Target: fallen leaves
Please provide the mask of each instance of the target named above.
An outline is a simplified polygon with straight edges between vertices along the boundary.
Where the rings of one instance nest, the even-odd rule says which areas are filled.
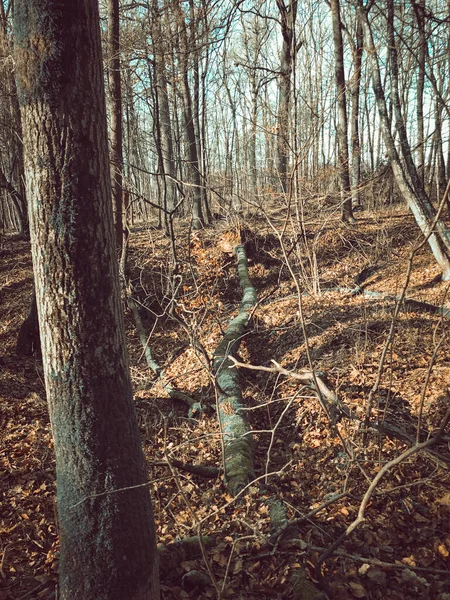
[[[175,475],[160,467],[150,468],[159,541],[166,544],[186,535],[195,535],[199,519],[204,533],[215,533],[221,541],[205,555],[220,587],[225,581],[224,598],[289,598],[291,572],[306,568],[310,579],[322,548],[328,547],[353,519],[368,482],[385,463],[405,448],[404,442],[380,436],[375,430],[366,432],[364,445],[357,425],[344,419],[338,424],[340,437],[330,427],[311,390],[272,374],[243,373],[246,404],[257,438],[257,466],[261,475],[267,464],[275,470],[292,461],[283,474],[251,486],[246,497],[235,503],[219,482],[205,482],[186,474]],[[0,520],[0,600],[14,600],[31,591],[30,598],[50,599],[54,593],[59,556],[56,523],[53,447],[46,411],[39,361],[19,359],[13,353],[15,331],[29,300],[29,271],[17,272],[18,296],[13,285],[7,288],[7,302],[0,305],[0,318],[6,341],[2,348],[0,481],[3,493]],[[161,388],[154,384],[139,359],[143,351],[129,330],[134,382],[139,386],[137,409],[146,455],[151,460],[164,460],[164,447],[183,462],[221,465],[220,435],[214,409],[214,387],[198,349],[188,345],[194,333],[209,353],[216,345],[222,329],[238,306],[240,291],[227,266],[233,262],[216,248],[215,234],[207,231],[195,235],[189,247],[187,230],[179,229],[180,282],[177,308],[191,333],[165,316],[156,318],[150,342],[168,377],[204,403],[205,413],[198,421],[186,419],[185,408],[165,398]],[[437,599],[450,591],[444,580],[414,569],[448,569],[450,548],[448,475],[433,459],[418,456],[391,474],[373,497],[363,528],[343,546],[347,556],[335,556],[323,566],[324,577],[331,583],[335,600],[358,598],[381,600]],[[390,323],[391,305],[335,293],[303,298],[306,326],[315,365],[326,373],[331,388],[338,388],[339,400],[363,416],[368,393],[376,378],[381,351]],[[247,336],[241,350],[251,363],[265,365],[273,358],[292,370],[306,365],[305,347],[298,315],[298,298],[285,269],[280,271],[279,249],[271,246],[274,259],[263,265],[256,250],[251,268],[261,287],[258,291],[265,300],[257,309],[255,330]],[[432,352],[435,321],[430,315],[401,313],[395,342],[372,417],[392,422],[414,437],[419,399]],[[135,278],[142,286],[155,314],[164,314],[168,244],[162,234],[144,232],[131,235],[131,254]],[[290,519],[299,518],[345,488],[351,494],[301,524],[294,550],[267,547],[272,531],[266,497],[273,494],[283,501]],[[318,245],[321,287],[350,279],[361,267],[361,256],[350,251],[332,226]],[[424,410],[431,428],[441,408],[438,401],[450,373],[447,341],[429,383]],[[403,269],[402,255],[381,268],[377,289],[392,292]],[[165,600],[218,597],[212,584],[194,597],[175,582],[163,582]],[[363,239],[368,254],[380,224],[368,218],[352,236]],[[207,571],[203,559],[184,562],[176,576],[192,570]],[[271,433],[289,399],[296,393],[292,406],[277,427],[269,453]],[[422,293],[421,299],[436,303],[438,291],[431,288]],[[255,248],[264,248],[264,230],[254,231]],[[387,234],[396,229],[387,217],[382,226]],[[424,281],[419,268],[414,275],[414,285]],[[379,567],[368,561],[381,561],[392,567]],[[431,259],[424,253],[419,265]]]

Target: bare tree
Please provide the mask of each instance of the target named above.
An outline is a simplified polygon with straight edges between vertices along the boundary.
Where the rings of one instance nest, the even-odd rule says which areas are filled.
[[[395,80],[396,74],[396,60],[395,51],[391,59],[391,78],[392,82],[394,111],[396,119],[396,129],[399,136],[400,147],[404,161],[400,160],[391,130],[389,114],[384,90],[381,78],[377,52],[366,9],[361,1],[358,6],[358,14],[364,33],[364,41],[370,66],[373,88],[377,104],[385,146],[397,184],[424,235],[428,236],[428,242],[437,262],[442,270],[442,277],[445,281],[450,279],[449,241],[450,237],[445,225],[440,219],[436,220],[436,211],[427,197],[412,159],[410,148],[403,121],[398,93],[398,84]],[[431,232],[431,225],[435,219],[435,230]],[[392,11],[392,6],[388,0],[388,9]],[[392,40],[392,30],[390,34]]]
[[[14,76],[12,56],[12,45],[8,33],[8,21],[3,2],[0,2],[0,130],[0,189],[5,191],[14,209],[14,216],[18,232],[28,234],[28,218],[25,192],[21,121]]]
[[[108,52],[109,64],[108,73],[110,116],[110,152],[112,187],[112,199],[115,212],[116,243],[118,248],[122,247],[123,229],[123,150],[122,105],[120,51],[120,33],[119,0],[108,0]]]
[[[295,23],[297,14],[298,0],[290,0],[286,2],[283,0],[276,0],[280,18],[282,41],[282,45],[280,57],[280,67],[278,109],[277,155],[277,166],[283,192],[288,192],[289,174],[289,164],[290,146],[289,142],[290,134],[290,117],[292,90],[292,73],[294,56],[301,44],[297,46],[295,35]]]
[[[350,179],[348,143],[348,127],[344,60],[342,30],[340,11],[340,4],[339,0],[330,0],[332,14],[333,34],[333,41],[335,60],[335,77],[337,93],[338,116],[337,131],[338,153],[338,160],[341,191],[341,217],[344,222],[353,223],[355,220],[353,216]]]

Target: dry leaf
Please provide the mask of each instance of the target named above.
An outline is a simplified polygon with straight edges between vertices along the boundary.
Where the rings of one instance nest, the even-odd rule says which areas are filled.
[[[364,587],[360,583],[350,582],[350,587],[353,594],[356,598],[363,598],[367,595],[366,594]]]

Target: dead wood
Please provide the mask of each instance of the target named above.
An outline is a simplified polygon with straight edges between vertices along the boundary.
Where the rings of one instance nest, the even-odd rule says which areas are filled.
[[[252,309],[257,305],[257,294],[249,278],[247,257],[244,245],[240,244],[235,249],[239,279],[243,294],[239,314],[229,324],[222,339],[216,349],[213,356],[213,368],[218,395],[218,414],[223,437],[225,483],[231,494],[235,495],[247,485],[254,478],[253,455],[253,442],[246,413],[243,409],[239,372],[234,366],[234,362],[241,340],[247,329]]]
[[[289,539],[298,538],[300,533],[294,521],[288,521],[285,505],[282,501],[277,498],[271,498],[266,501],[269,511],[269,516],[273,532],[273,536],[278,540],[280,539],[280,532],[283,532],[284,536],[289,536]],[[308,578],[304,568],[298,566],[291,574],[288,580],[291,588],[291,592],[290,597],[296,600],[328,600],[328,596],[316,587]],[[274,548],[274,554],[278,545],[277,543]]]
[[[168,394],[170,398],[180,400],[189,406],[191,415],[201,409],[200,403],[198,403],[189,395],[175,388],[168,382],[164,380],[164,371],[153,358],[150,346],[149,345],[149,340],[142,321],[137,303],[129,293],[127,296],[127,303],[133,314],[136,328],[140,341],[143,347],[144,353],[148,367],[152,370],[161,382],[163,387]]]
[[[356,421],[367,429],[373,429],[391,438],[411,443],[415,443],[415,438],[400,428],[386,421],[381,423],[360,419],[355,413],[341,402],[336,395],[326,384],[323,378],[316,373],[314,379],[312,370],[306,369],[301,369],[297,372],[286,369],[272,359],[273,367],[268,367],[240,362],[232,356],[231,359],[236,367],[268,372],[280,373],[294,379],[309,383],[310,387],[321,397],[321,403],[324,404],[327,412],[333,419],[334,424],[344,418]],[[446,457],[441,456],[431,448],[427,448],[424,452],[429,452],[445,462],[447,461]],[[441,441],[449,441],[449,437],[441,436]],[[421,438],[427,436],[429,432],[422,432]]]
[[[162,546],[158,546],[159,564],[159,573],[162,580],[166,578],[175,570],[179,567],[182,562],[196,559],[202,555],[202,548],[212,548],[216,543],[214,536],[202,536],[200,541],[199,535],[193,537],[187,538]]]
[[[398,456],[387,463],[379,471],[370,484],[360,504],[357,517],[335,541],[319,558],[315,568],[315,576],[321,578],[321,566],[323,562],[332,556],[335,551],[343,542],[347,538],[365,521],[365,511],[372,495],[382,477],[394,467],[400,464],[412,455],[429,448],[439,442],[450,419],[450,409],[448,409],[446,414],[442,420],[438,431],[435,436],[423,442],[410,447]]]
[[[220,469],[214,466],[196,465],[185,463],[177,459],[169,457],[169,460],[165,461],[153,461],[149,464],[156,466],[163,466],[170,467],[170,465],[178,469],[200,477],[210,479],[214,479],[218,477],[220,473]]]

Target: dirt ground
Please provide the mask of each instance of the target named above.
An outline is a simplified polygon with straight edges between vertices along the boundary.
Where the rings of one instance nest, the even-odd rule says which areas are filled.
[[[216,416],[214,382],[207,364],[227,325],[239,309],[240,287],[233,257],[223,251],[223,241],[237,223],[221,222],[193,235],[186,222],[176,224],[177,271],[174,278],[170,240],[159,229],[141,224],[132,230],[129,260],[130,287],[138,300],[154,358],[165,370],[165,379],[203,405],[203,413],[189,419],[186,405],[169,397],[146,364],[130,310],[125,312],[136,404],[151,484],[159,543],[164,544],[199,533],[215,535],[216,545],[202,557],[182,562],[176,572],[162,581],[162,598],[221,598],[250,599],[307,598],[294,589],[293,576],[306,572],[306,579],[326,589],[330,599],[450,600],[450,426],[433,451],[416,453],[389,470],[374,489],[365,511],[365,520],[317,570],[319,558],[356,518],[363,497],[380,469],[415,443],[418,425],[420,442],[435,434],[450,404],[448,390],[450,372],[448,320],[428,305],[450,308],[449,284],[439,280],[439,271],[427,246],[414,255],[406,296],[426,304],[401,306],[393,326],[394,303],[405,284],[409,257],[420,239],[417,227],[402,208],[380,212],[360,212],[356,226],[342,225],[333,215],[309,220],[303,228],[281,211],[270,215],[249,215],[241,225],[250,262],[250,276],[261,300],[240,349],[240,361],[270,368],[272,360],[295,372],[310,365],[308,358],[342,405],[364,420],[369,397],[371,427],[364,428],[358,419],[343,418],[331,425],[310,386],[280,373],[241,369],[244,400],[255,439],[255,466],[258,480],[236,501],[227,494],[221,476],[211,481],[168,466],[167,457],[194,464],[221,467],[221,436]],[[53,445],[46,404],[41,358],[16,355],[16,335],[30,304],[32,273],[29,244],[15,236],[0,237],[0,600],[57,599],[58,536]],[[294,536],[286,536],[274,547],[269,505],[274,498],[283,506],[289,519],[298,519],[327,503],[326,507],[300,522]],[[190,586],[185,574],[194,570],[207,574],[206,583]],[[380,369],[380,361],[392,328],[392,340]]]

